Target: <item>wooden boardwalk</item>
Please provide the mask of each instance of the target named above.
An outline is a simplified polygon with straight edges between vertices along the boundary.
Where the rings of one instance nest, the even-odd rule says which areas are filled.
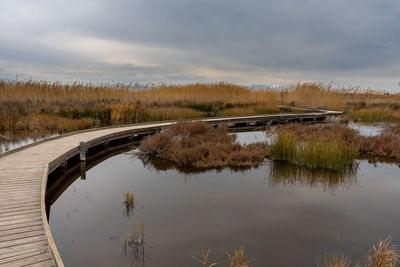
[[[64,266],[51,235],[46,216],[45,197],[48,174],[59,166],[66,165],[68,161],[74,158],[82,159],[85,155],[86,151],[92,147],[107,144],[116,140],[133,139],[159,131],[163,128],[176,122],[162,122],[105,128],[78,132],[48,139],[19,149],[0,154],[0,266]],[[229,128],[264,127],[269,124],[289,122],[291,121],[306,122],[324,121],[327,117],[341,115],[342,112],[325,111],[319,112],[296,114],[285,114],[250,116],[223,118],[210,118],[204,120],[213,125],[226,124]]]

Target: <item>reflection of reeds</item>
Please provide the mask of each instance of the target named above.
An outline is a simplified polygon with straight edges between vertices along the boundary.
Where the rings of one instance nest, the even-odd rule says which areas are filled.
[[[357,179],[356,175],[357,171],[357,166],[350,166],[340,172],[336,172],[322,169],[317,169],[313,170],[305,167],[299,167],[289,163],[281,161],[271,161],[270,165],[268,178],[269,186],[273,187],[291,185],[313,187],[322,187],[326,191],[334,192],[338,188],[348,188],[357,183]]]

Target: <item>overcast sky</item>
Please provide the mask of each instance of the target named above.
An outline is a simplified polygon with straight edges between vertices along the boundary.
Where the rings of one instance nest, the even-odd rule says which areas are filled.
[[[110,0],[25,0],[0,0],[0,78],[25,78],[67,81],[77,80],[100,82],[110,81],[135,82],[211,82],[224,81],[242,84],[278,84],[302,80],[332,81],[340,85],[350,84],[381,89],[400,91],[400,1],[396,0]]]

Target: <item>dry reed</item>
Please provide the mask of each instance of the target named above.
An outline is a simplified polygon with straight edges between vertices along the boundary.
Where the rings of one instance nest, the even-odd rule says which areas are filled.
[[[144,88],[130,84],[126,85],[118,83],[108,84],[99,84],[75,82],[71,83],[52,83],[44,81],[37,82],[29,80],[23,81],[10,81],[0,80],[0,133],[12,135],[21,130],[29,131],[33,135],[48,133],[59,133],[94,127],[159,120],[164,120],[211,116],[244,115],[279,112],[277,105],[288,105],[301,107],[346,110],[352,119],[371,120],[400,119],[400,95],[389,95],[374,91],[362,92],[353,87],[337,89],[331,84],[313,83],[299,83],[289,86],[284,90],[279,92],[269,89],[252,90],[246,87],[227,83],[174,85],[150,85]]]
[[[372,247],[368,253],[366,262],[368,267],[393,267],[398,266],[398,263],[400,263],[400,254],[398,246],[391,245],[391,241],[392,241],[389,235],[386,239],[379,241],[374,245]]]
[[[256,258],[253,257],[249,257],[246,253],[244,247],[242,247],[238,249],[233,251],[233,252],[226,251],[226,254],[228,258],[228,262],[230,267],[249,267],[254,265],[256,261]]]

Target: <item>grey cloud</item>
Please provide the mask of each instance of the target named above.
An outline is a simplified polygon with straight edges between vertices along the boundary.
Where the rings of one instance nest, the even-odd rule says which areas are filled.
[[[0,43],[0,60],[34,63],[64,66],[75,69],[77,76],[89,74],[80,74],[85,66],[92,65],[86,73],[91,73],[93,79],[97,79],[96,73],[106,73],[109,67],[111,72],[105,77],[126,79],[145,76],[149,79],[157,79],[206,81],[212,79],[200,73],[188,73],[189,66],[196,66],[233,73],[224,77],[240,80],[242,76],[235,79],[235,73],[242,73],[249,81],[255,73],[279,74],[283,77],[291,76],[295,79],[317,79],[321,77],[333,80],[354,73],[359,77],[376,78],[384,77],[389,84],[393,79],[393,89],[397,86],[399,75],[391,68],[400,64],[400,2],[396,0],[339,0],[335,1],[325,0],[203,0],[199,1],[177,0],[124,0],[112,1],[100,0],[72,1],[37,1],[33,4],[20,5],[21,10],[17,12],[15,1],[5,1],[4,7],[8,7],[7,13],[10,18],[14,12],[22,16],[22,22],[13,22],[0,34],[0,38],[12,39]],[[64,33],[73,36],[84,36],[120,42],[129,45],[138,45],[159,48],[166,48],[176,52],[170,55],[148,54],[148,62],[156,62],[156,67],[143,67],[121,64],[110,64],[93,58],[66,52],[60,56],[58,51],[42,47],[34,42],[34,37]],[[4,43],[12,44],[13,38],[19,31],[26,42],[17,49]],[[393,75],[385,75],[388,71]]]

